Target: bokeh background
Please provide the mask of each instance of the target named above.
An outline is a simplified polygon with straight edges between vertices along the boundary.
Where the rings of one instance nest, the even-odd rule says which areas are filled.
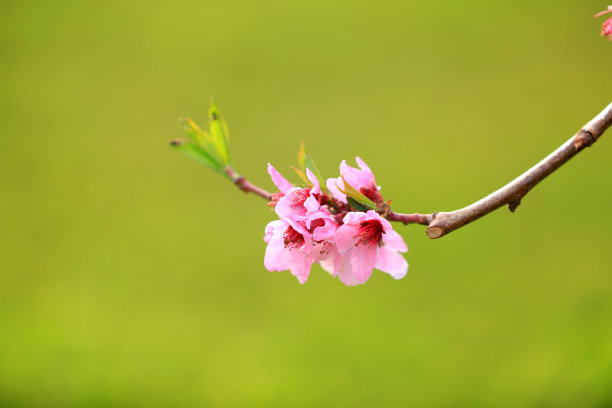
[[[592,16],[608,4],[604,1],[319,1],[173,1],[39,2],[3,2],[0,19],[0,407],[374,407],[608,407],[612,405],[612,187],[612,134],[606,135],[530,193],[514,215],[503,209],[442,239],[428,241],[422,226],[397,226],[410,247],[408,276],[399,282],[377,271],[365,286],[348,288],[316,266],[303,287],[288,273],[268,273],[263,266],[263,228],[275,216],[260,198],[244,194],[203,166],[169,149],[166,141],[183,136],[176,119],[187,115],[204,125],[210,97],[214,94],[229,123],[236,168],[256,183],[272,190],[264,166],[270,161],[287,174],[303,139],[325,175],[334,176],[340,161],[360,154],[373,168],[383,192],[399,212],[427,212],[459,208],[503,185],[558,146],[611,101],[612,44],[598,36],[601,22]]]

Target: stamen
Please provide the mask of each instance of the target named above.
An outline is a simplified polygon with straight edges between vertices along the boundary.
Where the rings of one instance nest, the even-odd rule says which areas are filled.
[[[295,194],[294,199],[294,203],[297,204],[303,205],[306,200],[309,196],[311,189],[309,188],[303,188],[305,189],[301,189]]]
[[[372,247],[372,246],[376,245],[380,246],[382,243],[383,228],[381,223],[377,220],[368,220],[360,223],[361,228],[358,234],[353,238],[359,238],[358,242],[354,245],[364,244]]]
[[[292,249],[296,249],[302,247],[305,242],[303,235],[298,232],[290,226],[289,226],[283,235],[285,248]]]

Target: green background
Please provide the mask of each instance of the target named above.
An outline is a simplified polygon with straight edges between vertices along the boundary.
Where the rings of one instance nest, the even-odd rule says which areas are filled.
[[[377,271],[365,286],[347,288],[317,266],[303,287],[288,272],[270,273],[263,268],[263,227],[275,216],[258,196],[245,195],[210,170],[168,148],[166,141],[183,136],[176,119],[187,115],[204,125],[210,97],[214,94],[229,124],[236,169],[262,187],[273,189],[265,170],[268,161],[288,175],[303,139],[326,176],[336,176],[339,162],[360,154],[373,169],[384,194],[399,212],[426,212],[455,209],[472,202],[506,183],[562,143],[611,101],[612,44],[598,36],[601,22],[592,16],[608,4],[601,1],[265,1],[180,1],[171,2],[129,1],[86,2],[44,1],[3,2],[0,20],[0,407],[313,407],[317,406],[364,407],[607,407],[612,405],[612,187],[612,133],[578,156],[529,194],[514,215],[504,208],[440,240],[427,240],[423,226],[396,226],[410,246],[408,276],[399,282]]]

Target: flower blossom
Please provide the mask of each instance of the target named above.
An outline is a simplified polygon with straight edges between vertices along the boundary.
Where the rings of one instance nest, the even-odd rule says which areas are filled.
[[[328,179],[326,185],[334,197],[336,199],[343,203],[347,203],[346,195],[340,189],[345,190],[344,185],[344,180],[357,190],[375,202],[382,201],[382,197],[379,192],[380,188],[376,184],[373,173],[369,167],[359,156],[355,158],[359,168],[354,168],[349,166],[344,159],[340,165],[340,173],[341,177]]]
[[[264,260],[265,267],[270,271],[277,271],[290,270],[300,283],[304,283],[308,277],[313,263],[320,262],[323,267],[331,273],[335,273],[339,270],[341,263],[340,256],[335,247],[335,232],[339,225],[327,208],[320,205],[319,200],[321,191],[319,182],[312,172],[307,169],[306,173],[313,186],[309,188],[294,187],[269,164],[268,170],[275,184],[280,190],[282,195],[275,204],[275,211],[280,219],[269,223],[266,228],[264,239],[268,244]]]
[[[612,17],[611,17],[605,21],[602,26],[601,32],[601,36],[609,37],[608,38],[608,39],[612,40]],[[596,18],[600,16],[608,13],[612,13],[612,6],[608,6],[607,10],[602,11],[596,14],[595,17]]]
[[[390,223],[373,210],[365,212],[350,212],[343,218],[343,224],[336,232],[336,242],[338,250],[344,257],[344,262],[339,274],[340,279],[347,285],[354,285],[367,282],[374,268],[388,273],[396,279],[401,279],[406,275],[408,268],[407,262],[399,252],[407,252],[407,247],[401,236],[394,231]]]
[[[306,176],[311,185],[304,187],[293,186],[272,166],[268,163],[268,171],[279,192],[274,194],[271,203],[279,219],[271,222],[266,226],[264,240],[267,244],[263,265],[270,271],[280,271],[289,270],[303,284],[308,279],[313,263],[318,263],[328,272],[349,286],[366,283],[375,268],[387,273],[396,279],[401,279],[407,274],[408,264],[400,253],[408,250],[400,234],[394,231],[390,223],[374,210],[364,212],[352,207],[341,189],[345,190],[345,182],[376,203],[382,203],[383,199],[372,172],[362,159],[356,157],[359,168],[348,166],[344,160],[340,166],[341,177],[327,180],[326,185],[332,197],[322,191],[319,180],[310,170],[306,168]]]

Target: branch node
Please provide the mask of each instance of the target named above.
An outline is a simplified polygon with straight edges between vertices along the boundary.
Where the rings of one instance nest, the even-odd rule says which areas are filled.
[[[586,129],[581,129],[575,137],[574,144],[575,151],[579,151],[586,147],[590,147],[596,140],[592,132]]]
[[[521,203],[521,200],[519,199],[511,201],[508,203],[508,207],[511,212],[515,212],[515,211]]]
[[[248,187],[246,185],[246,180],[242,175],[235,177],[232,178],[232,182],[241,190],[246,193],[250,192],[249,191]]]

